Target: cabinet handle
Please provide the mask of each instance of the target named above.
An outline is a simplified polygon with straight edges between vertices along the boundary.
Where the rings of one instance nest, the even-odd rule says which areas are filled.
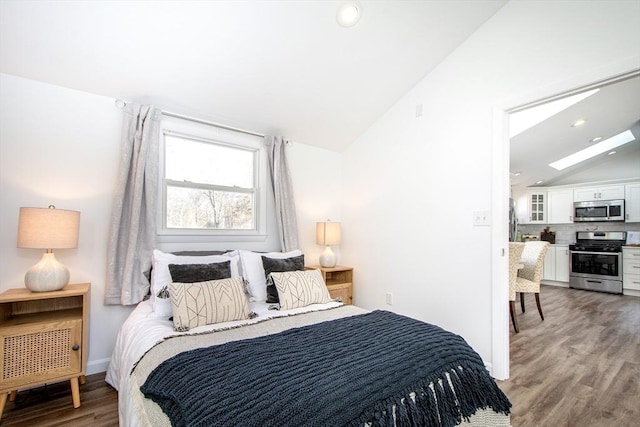
[[[77,351],[79,350],[79,346],[76,344],[74,344],[72,348],[73,351]]]
[[[597,199],[597,193],[594,193],[594,194],[593,198],[596,199]]]

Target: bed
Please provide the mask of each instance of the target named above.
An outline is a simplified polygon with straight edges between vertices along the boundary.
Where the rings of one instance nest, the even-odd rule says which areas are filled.
[[[319,274],[301,268],[301,252],[258,254],[246,252],[221,255],[233,258],[225,274],[239,277],[200,282],[207,267],[221,262],[222,258],[182,257],[154,252],[154,271],[157,277],[152,277],[152,298],[139,304],[121,327],[106,378],[107,382],[118,390],[120,426],[335,425],[452,425],[509,426],[510,403],[489,375],[480,358],[463,339],[436,326],[383,310],[370,311],[331,300]],[[186,316],[175,301],[190,300],[179,292],[197,290],[199,296],[228,285],[224,295],[229,302],[223,310],[191,301],[196,310]],[[187,280],[175,268],[176,263],[197,266],[195,276]],[[168,291],[172,305],[171,313],[158,296]],[[269,301],[268,287],[274,287],[280,297],[278,302]],[[238,311],[245,314],[234,317],[232,304],[243,301]],[[229,289],[248,290],[248,296],[234,296]],[[173,266],[168,278],[162,274],[168,265]],[[176,274],[185,282],[174,282]],[[260,264],[264,256],[273,258]]]

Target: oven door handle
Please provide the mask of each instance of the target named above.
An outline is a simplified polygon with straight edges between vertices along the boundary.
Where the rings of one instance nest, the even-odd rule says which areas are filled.
[[[598,255],[619,255],[622,253],[620,252],[595,252],[577,251],[571,251],[572,254],[579,254]]]

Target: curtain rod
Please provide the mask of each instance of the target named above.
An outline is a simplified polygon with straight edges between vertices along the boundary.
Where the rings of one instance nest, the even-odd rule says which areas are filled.
[[[243,133],[259,137],[264,137],[265,135],[255,132],[238,128],[193,117],[171,112],[163,110],[160,110],[161,114],[167,116],[191,121],[199,123],[213,126],[224,129]],[[116,107],[123,109],[126,105],[128,103],[120,99],[115,100]]]

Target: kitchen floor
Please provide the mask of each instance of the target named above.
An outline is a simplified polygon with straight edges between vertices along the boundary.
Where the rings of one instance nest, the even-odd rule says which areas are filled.
[[[510,361],[510,380],[497,382],[513,404],[511,422],[514,427],[537,426],[637,426],[640,415],[640,298],[543,285],[540,296],[545,321],[541,321],[532,293],[525,296],[526,312],[521,312],[519,302],[516,302],[520,333],[515,335],[511,326]]]

